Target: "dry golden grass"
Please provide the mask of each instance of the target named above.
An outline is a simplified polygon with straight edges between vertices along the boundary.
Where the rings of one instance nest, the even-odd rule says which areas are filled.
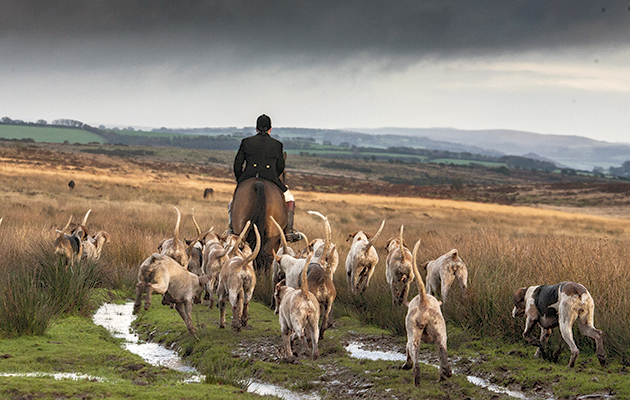
[[[394,198],[382,196],[327,194],[295,191],[297,203],[296,228],[306,233],[310,239],[325,236],[322,221],[307,214],[306,210],[316,210],[329,217],[341,262],[334,279],[339,292],[335,313],[354,313],[366,320],[403,333],[405,309],[393,309],[384,276],[385,242],[398,234],[401,223],[405,225],[405,238],[409,247],[421,237],[420,262],[433,259],[456,247],[468,267],[471,295],[469,304],[461,304],[458,288],[452,291],[452,299],[444,306],[448,321],[489,334],[518,338],[523,323],[511,320],[511,295],[517,287],[571,280],[583,283],[589,288],[596,302],[596,326],[604,330],[607,349],[627,362],[630,358],[630,331],[626,319],[630,312],[628,260],[630,256],[630,220],[534,208],[415,198]],[[0,163],[0,217],[5,217],[0,229],[1,258],[5,260],[20,256],[30,243],[54,241],[54,229],[62,228],[71,213],[78,222],[88,209],[93,209],[87,225],[91,231],[106,230],[112,235],[112,242],[103,251],[114,272],[113,285],[131,290],[138,265],[153,252],[161,239],[172,235],[176,216],[173,206],[177,206],[183,214],[181,236],[188,238],[196,236],[190,215],[193,208],[201,228],[220,232],[227,228],[227,206],[235,186],[231,181],[204,176],[186,175],[167,170],[148,170],[128,164],[115,168],[62,168],[44,163],[18,163],[4,158]],[[369,290],[363,296],[353,296],[345,287],[345,260],[350,244],[346,239],[349,233],[359,230],[374,233],[384,218],[387,224],[377,244],[380,260]],[[206,187],[214,188],[214,198],[203,199],[202,195]],[[268,287],[258,289],[258,298],[268,299]],[[77,184],[73,191],[67,184],[72,178]],[[591,346],[587,340],[577,346]]]

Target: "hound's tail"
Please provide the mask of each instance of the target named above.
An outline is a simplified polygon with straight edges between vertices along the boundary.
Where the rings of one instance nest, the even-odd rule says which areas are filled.
[[[186,249],[185,251],[189,258],[190,256],[191,258],[192,250],[198,241],[199,242],[205,238],[213,229],[213,226],[212,228],[204,233],[200,232],[197,238],[193,239]]]
[[[365,248],[368,249],[369,249],[370,246],[373,246],[373,244],[378,237],[381,233],[384,227],[385,221],[384,219],[379,229],[376,233],[368,242],[368,243]]]
[[[308,267],[312,258],[313,253],[309,253],[309,254],[304,265],[303,272],[302,270],[301,276],[301,280],[300,284],[301,290],[301,295],[305,298],[307,298],[309,293],[308,284],[307,273],[308,275]]]
[[[87,222],[88,216],[90,215],[91,209],[87,211],[85,215],[81,224],[81,225],[85,226]]]
[[[258,227],[254,224],[254,231],[256,239],[256,242],[255,247],[250,255],[245,258],[245,260],[244,264],[247,264],[254,260],[258,255],[260,251],[261,245],[261,235],[260,235]]]
[[[192,214],[191,212],[193,222],[195,226],[198,236],[201,236],[202,233],[198,224],[195,218],[194,212],[194,208],[192,208]]]
[[[327,267],[326,260],[331,249],[332,244],[331,240],[332,236],[330,224],[327,217],[320,213],[316,211],[308,211],[309,214],[317,216],[324,220],[325,225],[326,237],[322,255],[319,259],[320,265],[326,269],[327,275],[330,268]]]
[[[415,244],[413,250],[412,256],[412,260],[413,272],[416,279],[419,294],[421,302],[424,303],[427,297],[426,290],[424,283],[421,277],[417,267],[417,252],[421,242],[420,238]]]
[[[400,256],[401,262],[405,262],[405,251],[403,243],[403,233],[404,225],[401,225],[400,232],[400,237],[399,241],[400,249]]]
[[[60,232],[59,236],[60,240],[62,239],[66,231],[70,225],[73,218],[73,215],[71,215],[67,223],[64,227]]]
[[[231,253],[233,249],[236,252],[233,254],[238,254],[239,252],[240,245],[248,231],[249,228],[252,222],[248,220],[240,234],[237,238],[234,244],[231,249],[228,250],[228,253]]]
[[[278,223],[273,216],[270,216],[270,218],[278,230],[280,234],[283,251],[283,254],[287,254],[288,244],[282,228]]]
[[[177,213],[177,218],[175,227],[174,232],[174,238],[177,239],[178,239],[179,234],[179,230],[181,219],[181,214],[177,207],[174,207]]]

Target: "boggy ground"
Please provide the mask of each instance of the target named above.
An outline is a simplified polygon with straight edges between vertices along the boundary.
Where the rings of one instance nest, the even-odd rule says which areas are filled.
[[[327,331],[324,339],[320,343],[321,358],[315,362],[302,354],[297,362],[289,363],[281,354],[281,341],[277,317],[264,304],[252,303],[250,326],[239,333],[218,328],[218,311],[196,305],[193,318],[199,327],[198,341],[189,335],[176,312],[154,301],[151,310],[141,313],[134,325],[143,338],[176,347],[184,357],[202,373],[210,376],[209,382],[243,381],[253,379],[278,385],[297,392],[317,393],[322,399],[504,399],[513,397],[476,386],[467,379],[467,375],[482,378],[498,386],[519,392],[526,399],[629,398],[630,392],[621,382],[626,379],[627,369],[618,365],[601,368],[592,352],[582,352],[574,369],[567,368],[563,357],[557,362],[533,358],[534,347],[527,347],[520,343],[501,343],[474,335],[449,323],[449,356],[454,372],[453,378],[438,383],[438,370],[434,366],[422,365],[422,384],[417,388],[412,385],[412,371],[401,369],[402,361],[369,360],[352,358],[344,348],[351,343],[360,343],[363,350],[390,351],[404,354],[405,338],[375,327],[363,325],[347,315],[335,318],[335,327]],[[433,344],[424,344],[421,350],[421,358],[431,365],[438,365]],[[558,337],[551,340],[552,347],[559,347]],[[564,346],[562,354],[565,358],[569,350]],[[299,343],[295,344],[294,351],[301,351]]]

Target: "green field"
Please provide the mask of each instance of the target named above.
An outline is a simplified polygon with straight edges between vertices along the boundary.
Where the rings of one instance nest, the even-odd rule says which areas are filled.
[[[105,139],[95,134],[79,129],[75,129],[59,127],[24,126],[12,125],[0,125],[0,138],[21,140],[22,139],[32,139],[36,142],[42,142],[61,143],[65,142],[74,143],[86,143],[95,142],[104,143]]]
[[[427,162],[439,164],[443,164],[466,165],[470,165],[475,164],[480,165],[491,168],[498,167],[504,167],[507,165],[504,163],[493,162],[481,161],[470,160],[456,159],[434,159]]]
[[[176,133],[168,132],[157,132],[137,130],[117,129],[112,129],[112,131],[122,136],[141,136],[155,138],[169,138],[186,136],[189,137],[194,137],[199,135],[185,135]]]

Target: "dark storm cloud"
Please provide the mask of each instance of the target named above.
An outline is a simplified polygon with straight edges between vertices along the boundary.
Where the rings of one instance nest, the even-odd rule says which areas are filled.
[[[429,1],[407,0],[394,1],[358,0],[343,1],[337,0],[227,0],[223,1],[177,0],[11,0],[0,3],[0,39],[14,37],[55,42],[73,39],[106,41],[147,40],[147,46],[157,49],[161,47],[206,50],[219,46],[246,52],[252,57],[307,55],[315,57],[349,57],[359,53],[377,56],[417,57],[428,54],[441,55],[505,52],[603,44],[628,43],[630,36],[630,1],[588,0],[441,0]]]

